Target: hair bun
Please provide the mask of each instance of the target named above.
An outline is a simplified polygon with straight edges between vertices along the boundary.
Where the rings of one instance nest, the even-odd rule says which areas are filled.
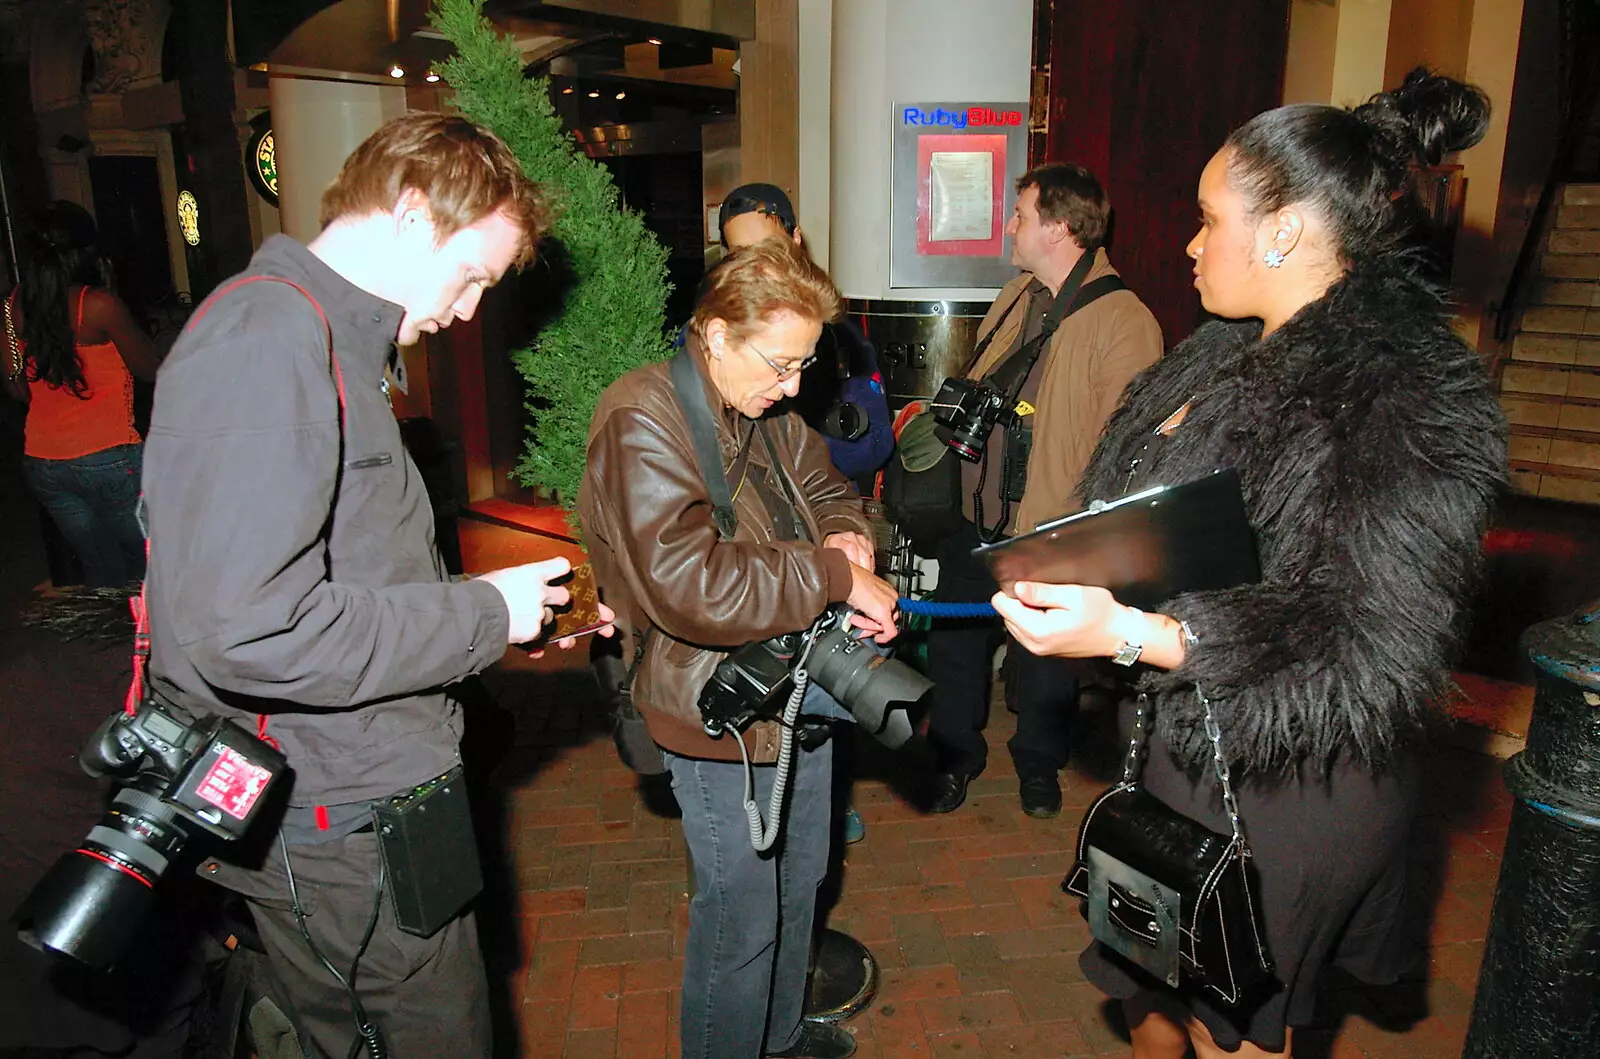
[[[1393,162],[1402,166],[1415,161],[1427,166],[1435,165],[1448,153],[1469,148],[1481,139],[1487,128],[1491,106],[1486,95],[1475,86],[1431,73],[1425,66],[1412,70],[1399,88],[1375,95],[1351,112],[1375,134],[1379,148]]]

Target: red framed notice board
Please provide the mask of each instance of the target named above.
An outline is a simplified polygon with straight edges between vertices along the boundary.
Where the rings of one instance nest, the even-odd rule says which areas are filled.
[[[916,248],[919,255],[995,257],[1001,253],[1004,239],[1008,136],[1004,135],[923,134],[917,137],[917,197]]]

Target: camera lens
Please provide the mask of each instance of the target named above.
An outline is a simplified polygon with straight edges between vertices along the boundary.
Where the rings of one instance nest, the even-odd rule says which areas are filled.
[[[131,786],[118,791],[108,812],[87,836],[83,847],[136,867],[153,882],[164,872],[170,860],[180,852],[187,835],[176,812],[155,796]]]
[[[806,666],[810,677],[848,710],[859,725],[880,742],[892,748],[901,747],[912,735],[910,712],[919,707],[933,688],[932,682],[903,662],[878,654],[863,641],[856,639],[849,628],[837,627],[818,637]]]
[[[964,424],[962,428],[953,432],[948,442],[948,447],[959,457],[970,462],[978,462],[982,457],[990,428],[979,419]]]
[[[821,426],[821,432],[828,437],[843,441],[855,441],[866,434],[868,426],[868,422],[859,405],[846,401],[836,404],[830,409]]]
[[[100,970],[109,968],[142,925],[154,901],[154,887],[172,859],[178,855],[187,836],[176,814],[156,797],[132,786],[118,791],[107,814],[92,829],[78,848],[62,856],[26,899],[16,915],[20,939],[36,948],[62,953]]]

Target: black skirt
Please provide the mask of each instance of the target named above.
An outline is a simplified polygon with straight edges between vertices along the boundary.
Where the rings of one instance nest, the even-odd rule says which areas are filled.
[[[1176,1001],[1204,1023],[1220,1046],[1231,1051],[1245,1040],[1272,1052],[1284,1048],[1284,1028],[1309,1025],[1314,1019],[1317,985],[1323,969],[1334,964],[1364,982],[1388,985],[1417,961],[1417,940],[1404,924],[1407,843],[1416,808],[1419,772],[1415,756],[1408,756],[1378,774],[1344,761],[1324,775],[1312,767],[1272,783],[1233,779],[1245,831],[1258,873],[1264,920],[1280,989],[1248,1007],[1230,1008],[1191,991],[1173,991],[1100,944],[1094,943],[1079,958],[1086,978],[1113,999],[1130,999],[1148,991],[1163,994],[1164,1009]],[[1177,810],[1223,833],[1229,830],[1216,778],[1209,769],[1192,775],[1181,769],[1157,737],[1152,736],[1142,778],[1149,791]],[[1124,731],[1132,730],[1132,706],[1125,703],[1119,718]]]

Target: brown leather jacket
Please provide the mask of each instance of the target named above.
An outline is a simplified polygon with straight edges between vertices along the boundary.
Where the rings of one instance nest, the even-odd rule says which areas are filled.
[[[631,658],[635,636],[646,636],[644,656],[633,678],[633,696],[657,744],[681,756],[738,761],[739,751],[729,738],[712,739],[703,731],[697,704],[700,690],[718,662],[737,646],[809,626],[828,605],[848,598],[852,576],[844,552],[819,546],[827,535],[840,532],[869,533],[860,500],[830,462],[825,440],[792,411],[763,419],[795,496],[801,497],[802,540],[777,541],[772,516],[753,481],[769,472],[767,451],[748,420],[727,406],[705,376],[703,355],[692,336],[687,346],[705,385],[707,405],[714,410],[725,469],[734,468],[740,445],[748,440],[749,461],[741,482],[730,480],[739,527],[733,540],[720,540],[688,428],[664,361],[631,371],[612,384],[599,400],[589,434],[587,465],[578,502],[583,531],[603,597],[616,610],[625,650]],[[753,725],[744,738],[756,760],[772,760],[776,725]]]

